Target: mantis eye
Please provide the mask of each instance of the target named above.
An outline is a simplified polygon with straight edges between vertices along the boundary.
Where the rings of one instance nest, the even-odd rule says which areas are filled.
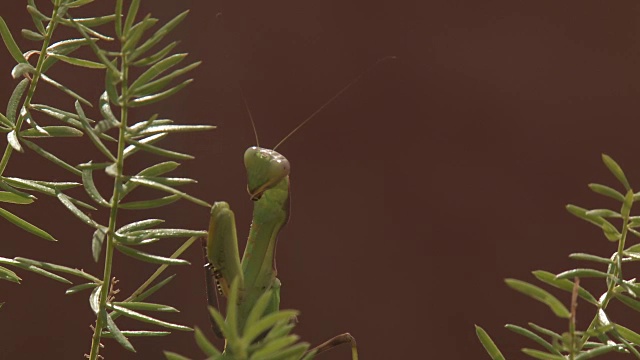
[[[263,193],[275,185],[290,174],[290,163],[284,156],[273,150],[254,146],[246,150],[244,157],[244,161],[248,177],[247,188],[252,200],[259,200]]]

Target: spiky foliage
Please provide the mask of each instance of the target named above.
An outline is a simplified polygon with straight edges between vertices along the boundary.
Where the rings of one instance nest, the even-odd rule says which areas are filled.
[[[265,314],[268,305],[271,298],[271,290],[261,296],[252,309],[244,324],[239,324],[237,316],[239,310],[238,303],[238,281],[233,282],[227,303],[226,318],[213,307],[209,308],[210,314],[226,339],[226,345],[223,351],[218,350],[204,335],[201,330],[195,328],[195,337],[197,345],[210,360],[310,360],[314,358],[315,352],[309,350],[309,344],[305,342],[298,342],[299,336],[291,334],[298,311],[292,310],[282,310]],[[165,355],[168,360],[186,360],[187,358],[175,353],[166,351]]]
[[[610,157],[603,154],[602,159],[604,164],[625,189],[621,192],[609,186],[598,184],[589,184],[589,188],[596,193],[614,200],[619,204],[619,208],[613,209],[598,208],[591,210],[572,205],[567,205],[567,210],[577,217],[590,223],[600,229],[607,240],[617,245],[617,249],[608,258],[585,253],[575,253],[568,255],[572,259],[593,263],[593,267],[578,267],[556,274],[540,270],[532,272],[539,281],[572,294],[569,307],[546,290],[527,282],[514,279],[505,279],[508,286],[546,305],[554,315],[567,320],[568,326],[566,331],[560,333],[530,322],[527,328],[507,323],[506,328],[535,342],[541,349],[522,348],[525,354],[535,359],[568,360],[592,359],[613,352],[624,353],[640,360],[640,352],[636,349],[640,344],[640,334],[622,324],[625,319],[615,319],[610,316],[608,309],[612,302],[619,302],[632,309],[640,312],[640,286],[636,281],[635,277],[623,276],[623,264],[640,261],[640,244],[630,244],[632,236],[639,237],[640,217],[631,215],[634,203],[640,201],[640,193],[634,193],[621,167]],[[490,357],[495,360],[501,360],[505,358],[496,345],[483,328],[476,326],[477,335]],[[585,330],[578,330],[576,326],[576,315],[578,300],[592,307],[593,319]],[[580,280],[586,278],[602,279],[607,290],[597,297],[580,285]]]
[[[51,14],[44,15],[32,0],[28,0],[27,9],[34,22],[34,29],[22,29],[23,37],[41,44],[39,50],[21,51],[4,22],[0,17],[0,33],[8,50],[17,63],[12,72],[14,78],[24,78],[17,85],[9,101],[6,114],[0,114],[0,132],[7,133],[7,144],[0,168],[0,203],[28,204],[34,201],[33,191],[53,196],[72,214],[93,230],[91,249],[95,261],[104,260],[104,271],[100,277],[73,268],[24,258],[0,258],[0,263],[35,272],[61,282],[73,284],[64,274],[80,277],[84,282],[67,289],[68,295],[91,289],[90,303],[96,317],[89,358],[98,360],[101,340],[105,337],[113,338],[126,349],[136,351],[127,337],[138,336],[164,336],[168,331],[121,331],[115,322],[118,317],[123,316],[172,329],[191,331],[189,327],[163,321],[141,313],[147,311],[171,312],[176,310],[169,306],[142,301],[168,283],[172,277],[150,286],[168,266],[189,263],[177,257],[206,231],[157,227],[165,221],[161,219],[145,219],[118,226],[121,211],[156,208],[183,199],[208,208],[208,203],[176,188],[196,181],[192,179],[165,176],[179,166],[179,161],[193,159],[190,155],[162,148],[158,143],[170,134],[209,130],[215,127],[208,125],[183,125],[157,115],[142,119],[133,118],[130,109],[144,107],[166,99],[180,91],[193,80],[182,77],[201,63],[193,62],[185,66],[180,65],[187,57],[187,53],[171,53],[178,43],[162,44],[169,33],[186,18],[186,11],[160,26],[158,20],[148,15],[139,17],[140,0],[131,0],[125,10],[124,0],[114,0],[115,13],[86,18],[75,18],[73,13],[93,0],[54,0]],[[22,179],[2,175],[13,152],[31,150],[67,171],[74,181],[52,182]],[[118,291],[112,278],[112,265],[116,250],[122,254],[144,262],[161,265],[155,274],[124,300],[116,302],[115,295]],[[99,99],[89,100],[63,84],[65,79],[52,79],[46,72],[57,63],[92,69],[105,88]],[[59,137],[79,137],[84,135],[92,142],[99,157],[74,166],[37,143],[40,138]],[[32,101],[38,82],[47,83],[70,97],[69,105],[36,104]],[[163,239],[178,237],[189,238],[172,256],[155,255],[139,249]],[[161,160],[132,175],[125,172],[125,162],[140,151],[156,155]],[[55,240],[50,234],[1,208],[0,216],[28,231],[48,240]],[[158,198],[139,201],[127,201],[126,197],[140,187],[152,188],[162,193]],[[109,176],[113,184],[111,194],[104,196],[93,182],[96,175]],[[63,191],[82,184],[93,205],[66,195]],[[54,30],[59,26],[71,27],[78,33],[76,37],[54,41]],[[101,223],[87,212],[102,208],[109,213],[108,222]],[[0,278],[16,282],[20,280],[16,272],[0,266]],[[74,52],[81,47],[90,47],[95,58],[85,59],[74,56]],[[112,34],[106,35],[96,29],[111,26]],[[50,126],[40,126],[41,121],[55,122]],[[94,115],[90,110],[95,104],[98,110]],[[29,61],[38,58],[35,66]]]

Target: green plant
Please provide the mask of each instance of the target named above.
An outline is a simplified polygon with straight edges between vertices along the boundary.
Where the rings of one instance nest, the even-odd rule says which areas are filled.
[[[559,333],[530,322],[527,328],[507,323],[506,328],[531,340],[539,345],[540,349],[525,348],[521,350],[530,357],[538,359],[561,360],[575,360],[590,359],[612,352],[628,354],[636,358],[640,358],[640,353],[636,347],[640,346],[640,334],[621,324],[623,319],[613,319],[607,311],[612,301],[617,301],[636,311],[640,311],[640,287],[634,278],[630,278],[627,271],[623,272],[623,264],[640,261],[640,244],[629,244],[631,237],[640,237],[640,216],[632,216],[633,205],[640,200],[640,192],[634,193],[621,167],[610,157],[603,154],[602,159],[605,165],[625,190],[621,192],[609,186],[593,183],[588,186],[593,192],[614,200],[620,204],[618,209],[599,208],[590,210],[573,205],[567,205],[567,210],[573,215],[594,225],[600,229],[607,240],[617,245],[617,249],[611,256],[607,257],[584,253],[574,253],[568,256],[572,259],[590,263],[597,268],[579,267],[556,274],[540,270],[532,272],[539,281],[572,294],[569,309],[554,296],[542,288],[524,281],[513,279],[505,279],[508,286],[548,306],[554,315],[567,320],[568,326],[566,331]],[[579,301],[594,307],[594,317],[586,329],[578,330],[576,326],[576,311]],[[495,360],[505,358],[484,329],[476,325],[477,335],[490,357]],[[586,278],[604,279],[606,291],[597,297],[580,285],[580,280]]]
[[[159,48],[160,43],[188,14],[183,12],[165,24],[154,29],[158,20],[148,15],[137,21],[140,0],[131,0],[125,12],[122,0],[115,1],[115,13],[89,18],[75,18],[72,14],[92,0],[54,0],[52,12],[46,15],[40,11],[33,0],[28,0],[27,10],[33,19],[35,30],[22,30],[23,37],[41,43],[40,49],[23,53],[14,40],[4,21],[0,20],[0,32],[7,48],[17,63],[12,72],[14,78],[24,78],[16,87],[10,100],[6,116],[0,116],[0,130],[7,133],[8,144],[0,166],[0,174],[5,169],[13,151],[24,151],[25,147],[68,171],[70,175],[79,181],[58,183],[3,177],[0,185],[6,192],[0,201],[26,204],[33,201],[33,196],[23,191],[38,192],[57,197],[61,204],[85,224],[93,229],[92,251],[95,262],[104,259],[104,271],[100,277],[73,268],[19,257],[12,259],[0,258],[0,263],[32,271],[67,284],[73,283],[57,273],[77,276],[85,282],[67,289],[68,295],[90,289],[90,305],[97,317],[88,358],[98,359],[102,339],[110,336],[128,350],[135,351],[127,336],[164,336],[168,331],[121,331],[114,321],[122,316],[176,330],[192,330],[185,326],[166,322],[143,314],[138,311],[177,311],[171,307],[142,301],[170,281],[171,277],[150,286],[168,265],[189,264],[177,257],[205,231],[156,227],[165,221],[161,219],[146,219],[119,226],[119,212],[155,208],[183,199],[207,207],[211,205],[175,188],[195,182],[191,179],[164,176],[179,166],[179,161],[191,159],[190,155],[162,148],[157,143],[171,134],[213,129],[211,125],[181,125],[155,115],[144,119],[132,117],[131,110],[167,99],[190,83],[191,79],[174,82],[200,64],[195,62],[182,67],[177,66],[187,57],[186,53],[172,54],[176,41]],[[53,65],[61,62],[76,66],[94,69],[105,85],[105,90],[96,102],[99,113],[94,114],[84,111],[94,103],[46,74]],[[111,275],[115,251],[144,262],[162,265],[156,273],[123,301],[115,301],[116,287]],[[35,143],[30,138],[81,136],[86,135],[98,151],[101,160],[91,160],[79,165],[72,165]],[[69,96],[68,110],[48,104],[37,104],[32,101],[37,86],[43,80]],[[168,257],[149,253],[138,249],[163,239],[175,237],[190,237],[172,256]],[[156,155],[161,160],[134,174],[125,172],[125,162],[140,151]],[[142,185],[169,195],[150,200],[127,201],[127,196]],[[55,238],[2,209],[0,215],[22,228],[48,240]],[[94,185],[94,174],[101,172],[111,177],[112,193],[105,198]],[[62,193],[66,189],[81,185],[95,206]],[[54,41],[55,29],[64,25],[77,31],[77,37]],[[96,211],[99,207],[109,212],[107,223],[102,223],[87,214],[87,210]],[[3,279],[18,282],[21,278],[14,272],[2,266],[0,274]],[[94,59],[74,57],[74,51],[86,46],[93,51]],[[111,24],[113,36],[106,35],[95,29]],[[38,126],[37,122],[54,120],[58,125]],[[36,57],[38,63],[34,66],[28,62]],[[30,127],[23,129],[24,122]]]

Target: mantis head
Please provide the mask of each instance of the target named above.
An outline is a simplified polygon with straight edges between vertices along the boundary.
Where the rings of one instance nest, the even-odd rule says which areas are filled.
[[[255,201],[259,200],[264,192],[277,184],[283,179],[289,175],[290,171],[290,166],[289,162],[283,155],[273,150],[255,146],[246,150],[244,157],[244,161],[247,171],[248,181],[247,189],[252,200]]]

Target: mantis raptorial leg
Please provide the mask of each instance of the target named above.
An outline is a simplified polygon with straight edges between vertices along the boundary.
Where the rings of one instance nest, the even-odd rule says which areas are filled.
[[[274,150],[281,144],[378,64],[392,57],[386,57],[378,61],[344,87],[279,142],[273,150],[255,146],[247,149],[244,155],[244,161],[247,172],[247,188],[250,198],[253,202],[253,217],[247,244],[241,260],[239,254],[234,214],[226,202],[216,202],[212,207],[208,238],[205,247],[207,275],[207,292],[209,305],[218,307],[217,301],[213,300],[212,292],[228,297],[231,283],[237,280],[239,292],[237,316],[241,331],[250,312],[260,297],[268,291],[273,291],[265,313],[279,311],[280,283],[277,277],[276,260],[275,256],[278,234],[289,218],[289,179],[290,165],[288,159]],[[345,343],[350,343],[352,348],[352,360],[358,359],[355,339],[346,332],[331,339],[311,350],[318,354]],[[216,323],[212,320],[212,325],[217,336],[222,337]],[[214,292],[212,279],[216,279]],[[255,131],[255,124],[251,118],[253,126]],[[256,132],[256,145],[258,141]]]

